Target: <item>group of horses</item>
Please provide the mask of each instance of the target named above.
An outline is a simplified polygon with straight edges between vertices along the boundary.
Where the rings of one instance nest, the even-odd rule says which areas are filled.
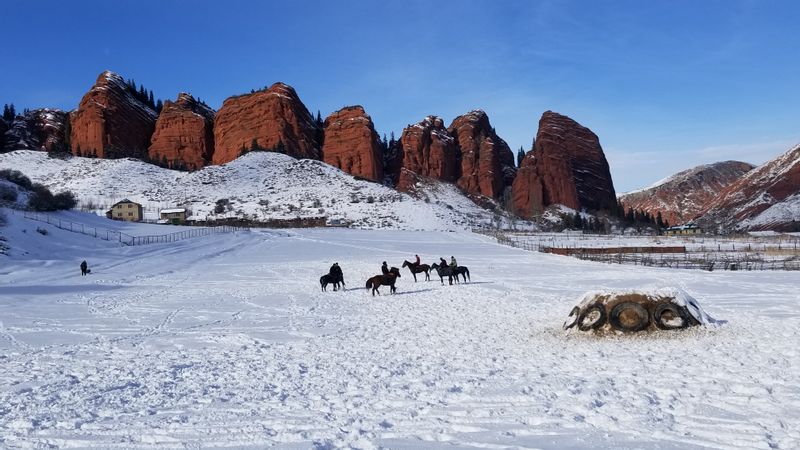
[[[459,266],[453,267],[436,263],[431,265],[425,264],[418,264],[405,260],[402,266],[403,268],[408,267],[416,283],[417,281],[416,274],[424,273],[426,281],[430,281],[430,272],[435,269],[442,284],[446,276],[450,285],[454,282],[460,283],[459,275],[462,277],[464,282],[471,281],[469,270],[466,266]],[[383,285],[390,287],[390,292],[395,294],[396,290],[395,284],[397,279],[401,277],[400,270],[396,267],[391,267],[387,273],[373,276],[366,281],[366,290],[372,290],[373,297],[376,293],[380,295],[378,288]],[[331,274],[325,274],[320,279],[320,283],[322,291],[326,291],[327,284],[333,284],[334,292],[345,285],[344,280],[339,276],[335,276]]]

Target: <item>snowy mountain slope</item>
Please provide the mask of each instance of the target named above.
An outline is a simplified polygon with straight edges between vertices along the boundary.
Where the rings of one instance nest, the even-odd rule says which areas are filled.
[[[788,449],[800,446],[800,406],[796,274],[783,272],[703,272],[601,264],[513,249],[472,233],[323,229],[242,232],[163,245],[124,247],[53,229],[48,236],[20,232],[31,223],[12,218],[11,233],[22,238],[18,249],[32,252],[0,260],[0,448],[152,449],[377,448],[427,449],[504,448],[584,449]],[[715,318],[727,321],[724,326],[638,335],[589,336],[560,328],[568,312],[585,291],[633,288],[650,285],[683,287]],[[396,295],[371,296],[363,287],[366,278],[377,273],[382,259],[398,266],[416,252],[428,263],[452,255],[471,270],[472,283],[450,286],[435,281],[414,283],[405,268]],[[343,266],[347,290],[321,293],[317,280],[336,260]],[[143,234],[156,225],[126,224],[131,234]],[[81,278],[77,265],[86,258],[93,274]]]
[[[295,159],[278,153],[266,152],[252,152],[225,165],[209,166],[191,173],[169,170],[131,159],[110,160],[75,157],[65,161],[52,159],[40,152],[17,151],[0,156],[0,167],[20,170],[34,181],[43,183],[55,192],[66,189],[74,192],[83,206],[95,206],[98,212],[125,198],[142,203],[146,210],[146,217],[155,219],[158,209],[177,206],[188,207],[197,219],[232,216],[256,219],[288,219],[324,216],[352,221],[354,227],[369,228],[435,229],[443,230],[462,229],[488,224],[493,214],[477,206],[451,184],[426,179],[425,199],[418,199],[378,184],[360,180],[320,161]],[[221,214],[214,213],[216,201],[225,199],[229,205]]]
[[[797,145],[778,157],[765,163],[749,172],[738,181],[727,188],[707,206],[699,221],[707,226],[718,226],[724,230],[793,230],[800,221],[800,161],[800,145]]]
[[[699,215],[724,189],[741,179],[742,176],[754,168],[751,164],[735,161],[725,161],[695,167],[670,176],[648,188],[623,194],[618,197],[625,207],[648,212],[655,216],[659,211],[665,220],[674,225],[690,221]]]

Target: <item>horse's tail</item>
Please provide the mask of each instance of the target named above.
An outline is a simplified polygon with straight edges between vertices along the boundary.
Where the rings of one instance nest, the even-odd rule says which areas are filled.
[[[372,288],[373,286],[372,279],[368,279],[366,282],[366,289],[368,290]]]
[[[465,272],[469,281],[471,281],[470,272],[469,274],[469,270],[466,266],[465,268],[464,266]]]
[[[324,283],[325,276],[321,276],[319,282],[320,280],[320,285],[323,285]]]

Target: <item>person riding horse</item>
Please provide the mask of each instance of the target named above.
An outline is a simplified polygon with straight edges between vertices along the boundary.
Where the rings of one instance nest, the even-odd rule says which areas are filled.
[[[455,270],[458,266],[457,267],[457,262],[454,256],[451,256],[450,268],[453,270]]]
[[[335,262],[331,267],[329,271],[329,274],[334,278],[332,279],[340,281],[344,286],[345,284],[343,277],[343,273],[341,268],[338,264],[338,262]]]
[[[418,254],[415,254],[415,260],[414,264],[415,266],[419,266],[421,263],[420,258]]]

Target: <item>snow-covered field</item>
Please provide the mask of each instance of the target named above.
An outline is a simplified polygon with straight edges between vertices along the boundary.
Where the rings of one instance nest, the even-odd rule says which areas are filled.
[[[467,233],[329,229],[242,232],[163,245],[128,247],[60,230],[8,214],[9,225],[0,228],[11,247],[11,257],[0,256],[0,448],[342,448],[695,448],[800,448],[800,300],[796,273],[684,271],[598,264],[500,246],[488,237]],[[645,286],[677,286],[698,299],[709,314],[728,323],[718,327],[636,336],[593,337],[560,329],[564,318],[583,291]],[[415,283],[405,268],[396,295],[370,296],[363,286],[384,260],[398,267],[417,252],[427,262],[452,255],[471,270],[472,283],[450,286],[435,281]],[[348,290],[322,293],[317,280],[335,260],[343,267]],[[77,266],[86,258],[93,273],[81,278]],[[36,227],[49,227],[47,236],[36,232]]]

